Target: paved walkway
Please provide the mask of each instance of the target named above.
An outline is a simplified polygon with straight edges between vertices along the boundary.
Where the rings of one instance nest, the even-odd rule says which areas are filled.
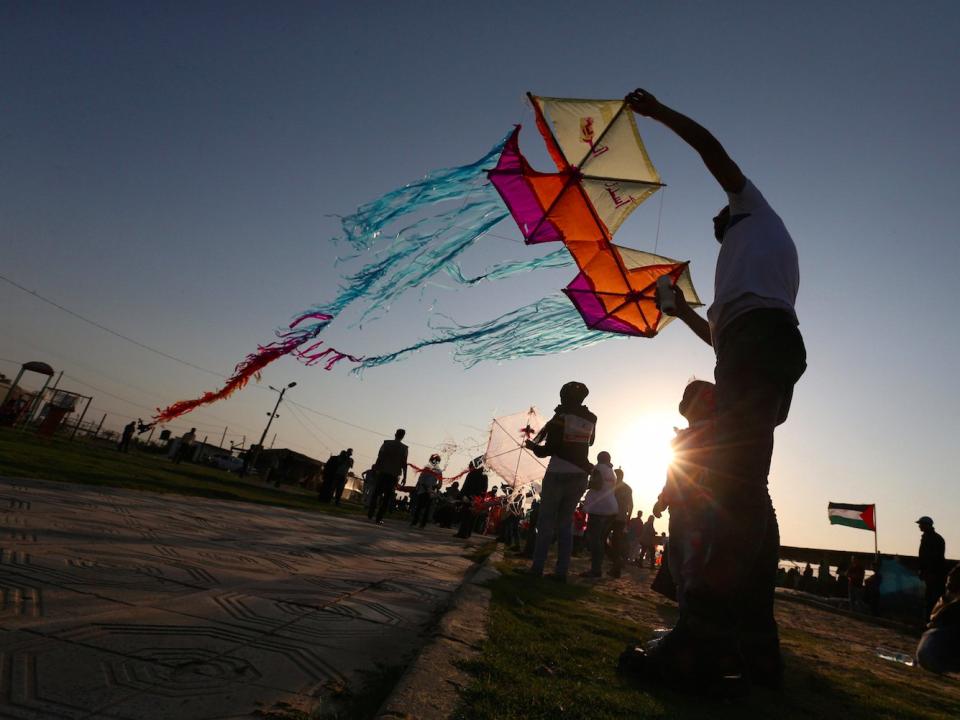
[[[300,717],[328,706],[330,696],[359,691],[378,666],[402,666],[424,643],[423,631],[458,586],[470,565],[463,542],[438,529],[417,532],[398,522],[379,527],[360,520],[240,503],[39,481],[0,479],[0,718],[87,719],[174,719]]]

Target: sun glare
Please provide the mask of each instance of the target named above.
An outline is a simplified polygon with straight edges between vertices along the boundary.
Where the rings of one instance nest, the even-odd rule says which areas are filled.
[[[624,479],[632,487],[636,508],[648,512],[663,486],[666,471],[672,459],[671,441],[675,435],[674,427],[681,424],[682,419],[672,414],[647,414],[636,418],[618,438],[615,449],[612,453],[614,465],[622,467],[625,475]]]

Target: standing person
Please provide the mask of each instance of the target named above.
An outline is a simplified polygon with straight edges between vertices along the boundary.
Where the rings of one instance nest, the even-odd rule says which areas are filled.
[[[441,473],[439,467],[441,460],[440,455],[434,454],[430,456],[428,465],[421,470],[415,487],[412,493],[411,506],[411,516],[410,525],[415,526],[419,521],[420,529],[424,528],[429,518],[432,503],[439,490]]]
[[[180,443],[176,452],[174,460],[174,464],[180,464],[184,458],[188,457],[192,450],[193,443],[196,436],[196,428],[191,428],[191,430],[183,435],[180,439]]]
[[[501,527],[502,536],[505,549],[509,549],[515,552],[519,552],[521,539],[519,529],[520,522],[524,513],[523,502],[523,495],[510,488],[507,492],[503,508],[503,521]]]
[[[937,601],[944,592],[946,576],[945,555],[945,541],[934,529],[934,521],[928,516],[922,516],[916,521],[922,533],[918,556],[919,562],[919,577],[923,580],[926,590],[925,614],[928,618]]]
[[[642,564],[642,550],[640,544],[640,539],[644,523],[642,510],[638,510],[635,517],[630,519],[628,523],[628,530],[630,549],[630,560],[638,564]]]
[[[362,485],[362,504],[364,508],[369,508],[376,484],[377,476],[376,466],[374,465],[367,470],[361,473]]]
[[[623,480],[624,474],[622,469],[618,468],[614,471],[616,476],[615,495],[618,507],[618,513],[612,525],[611,536],[612,551],[614,556],[612,569],[609,573],[611,577],[617,578],[621,576],[623,565],[626,561],[629,550],[627,534],[627,525],[632,514],[633,506],[632,488]]]
[[[476,522],[476,515],[474,511],[474,504],[476,499],[485,496],[488,488],[488,478],[481,464],[475,464],[465,477],[459,500],[461,508],[460,515],[460,523],[458,531],[454,536],[463,539],[467,539],[472,535],[474,523]]]
[[[591,566],[589,570],[582,572],[580,576],[598,578],[602,576],[602,565],[606,547],[606,541],[618,513],[618,506],[615,492],[617,481],[609,452],[603,451],[597,455],[597,462],[590,475],[587,493],[583,504],[587,514],[587,523],[586,537],[591,559]]]
[[[456,516],[456,510],[459,506],[460,490],[458,481],[454,481],[443,493],[438,500],[439,504],[435,513],[435,517],[441,528],[450,529]]]
[[[774,445],[774,428],[787,419],[794,386],[806,369],[806,353],[794,308],[799,286],[799,265],[796,247],[783,222],[714,136],[694,121],[664,105],[641,88],[626,97],[632,109],[665,125],[693,148],[727,194],[728,203],[713,220],[715,238],[721,243],[716,269],[714,301],[704,320],[675,288],[675,315],[716,351],[717,449],[711,458],[708,479],[715,506],[711,530],[709,559],[688,598],[695,622],[658,646],[654,665],[675,681],[716,680],[741,672],[745,665],[749,677],[759,684],[778,686],[782,677],[782,662],[773,605],[779,550],[779,529],[766,484]],[[691,655],[698,660],[693,664],[681,661]]]
[[[675,593],[680,610],[682,624],[685,613],[685,593],[688,581],[694,578],[698,567],[702,562],[702,531],[706,521],[706,513],[711,504],[703,488],[706,472],[706,464],[713,449],[715,426],[715,386],[707,381],[695,380],[686,385],[677,410],[688,422],[687,428],[677,430],[672,442],[673,460],[668,468],[666,482],[652,510],[652,517],[660,518],[664,510],[669,508],[670,514],[668,526],[670,541],[667,566],[676,588]],[[655,536],[655,529],[649,532]]]
[[[556,531],[558,542],[555,579],[565,580],[572,550],[572,524],[574,511],[587,486],[587,475],[593,469],[588,459],[589,448],[594,443],[597,418],[583,403],[590,391],[583,383],[567,382],[560,390],[560,403],[555,409],[555,414],[532,440],[527,440],[525,446],[538,457],[550,457],[542,485],[535,546],[530,573],[535,576],[542,576],[550,544]]]
[[[656,556],[657,538],[655,526],[655,515],[651,512],[648,516],[641,529],[640,536],[640,546],[641,550],[639,558],[639,565],[642,567],[644,560],[648,560],[650,569],[654,569],[656,564]]]
[[[849,606],[851,611],[856,611],[860,610],[862,605],[863,587],[865,576],[865,569],[859,560],[856,556],[851,556],[850,563],[846,572],[846,576],[848,583],[848,598]]]
[[[405,429],[398,429],[393,440],[385,440],[380,447],[374,467],[377,471],[377,477],[375,489],[368,510],[368,518],[372,520],[375,516],[377,524],[383,525],[383,516],[390,508],[395,498],[395,489],[400,478],[406,483],[407,469],[408,448],[402,441],[405,435]]]
[[[335,505],[340,506],[342,495],[345,489],[349,472],[354,465],[354,460],[352,456],[352,448],[349,448],[341,453],[341,457],[336,469],[336,473],[334,477],[334,492],[333,496]]]
[[[129,446],[136,428],[136,421],[132,421],[124,427],[119,445],[118,446],[118,450],[125,453],[129,451]]]

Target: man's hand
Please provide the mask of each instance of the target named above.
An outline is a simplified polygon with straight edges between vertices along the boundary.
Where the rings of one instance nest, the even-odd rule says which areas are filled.
[[[656,519],[661,518],[662,513],[665,508],[658,500],[655,504],[652,509],[652,513]]]
[[[683,293],[675,284],[671,288],[674,295],[674,309],[670,311],[660,308],[659,296],[655,297],[655,301],[657,309],[662,310],[665,314],[676,317],[682,317],[692,310]]]
[[[626,96],[625,100],[635,113],[648,117],[655,117],[663,107],[654,95],[643,89],[638,88]]]

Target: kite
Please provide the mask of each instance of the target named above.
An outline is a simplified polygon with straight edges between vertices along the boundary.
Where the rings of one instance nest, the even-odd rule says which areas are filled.
[[[633,115],[623,101],[546,98],[529,95],[540,131],[557,168],[555,174],[534,171],[519,150],[519,126],[476,161],[466,165],[438,170],[359,207],[354,214],[341,218],[342,237],[335,239],[350,250],[336,262],[359,266],[342,276],[343,283],[330,301],[299,311],[290,324],[276,331],[277,338],[244,358],[221,388],[158,410],[153,420],[163,423],[207,404],[229,397],[277,359],[288,355],[308,365],[321,364],[328,370],[345,360],[355,365],[353,373],[391,363],[416,351],[436,345],[453,345],[452,358],[468,367],[482,360],[500,361],[580,349],[620,335],[653,337],[670,319],[658,311],[654,298],[657,278],[667,275],[693,305],[699,305],[686,263],[612,244],[613,235],[634,209],[663,185],[647,155]],[[427,324],[433,335],[391,352],[363,356],[338,350],[319,338],[334,321],[351,324],[344,312],[354,313],[352,327],[381,318],[408,291],[424,288],[439,272],[465,289],[538,270],[556,269],[575,264],[579,272],[563,291],[543,297],[490,320],[463,326],[435,311]],[[563,248],[536,257],[501,261],[472,277],[463,272],[459,258],[509,215],[513,216],[527,245],[561,241]]]
[[[510,487],[515,488],[541,481],[546,468],[546,462],[526,448],[525,442],[535,437],[545,423],[544,419],[532,405],[528,410],[492,419],[484,461],[485,467],[497,475]]]
[[[505,202],[528,244],[562,241],[581,271],[564,290],[591,329],[652,338],[670,319],[656,307],[655,294],[657,278],[667,275],[694,307],[700,305],[689,275],[688,264],[614,245],[611,238],[633,210],[663,186],[645,150],[633,113],[623,100],[582,100],[538,97],[528,94],[536,116],[537,126],[557,167],[557,173],[544,173],[533,170],[519,149],[519,125],[507,140],[496,167],[487,174]]]

